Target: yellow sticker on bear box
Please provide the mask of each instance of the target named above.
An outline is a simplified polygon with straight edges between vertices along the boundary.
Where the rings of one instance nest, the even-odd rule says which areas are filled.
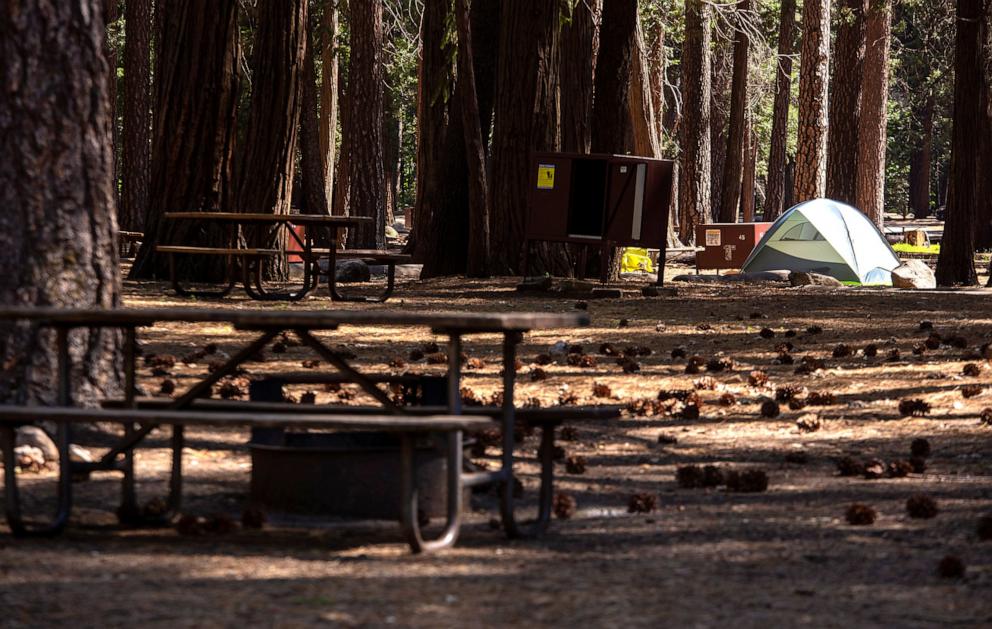
[[[551,164],[539,164],[538,173],[537,188],[539,189],[550,190],[555,188],[555,174],[556,166]]]

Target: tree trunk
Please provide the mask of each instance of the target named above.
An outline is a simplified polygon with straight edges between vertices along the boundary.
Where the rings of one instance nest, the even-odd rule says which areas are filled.
[[[112,308],[119,306],[120,279],[116,245],[116,210],[112,185],[113,160],[108,95],[108,64],[103,47],[106,25],[102,0],[77,0],[52,3],[4,3],[0,9],[0,85],[5,86],[0,105],[0,196],[0,264],[0,303],[7,305]],[[26,324],[3,322],[0,327],[0,402],[19,404],[56,404],[57,366],[53,331]],[[78,329],[69,335],[74,404],[87,404],[119,393],[122,378],[119,331]],[[28,68],[35,80],[22,80]]]
[[[297,135],[303,92],[303,70],[306,48],[307,4],[306,0],[260,0],[257,5],[258,25],[252,56],[253,86],[248,125],[245,135],[244,153],[238,171],[237,211],[289,214]]]
[[[857,205],[877,226],[882,227],[884,218],[887,111],[889,84],[889,55],[891,27],[892,0],[870,0],[866,21],[867,43],[865,58],[857,158],[856,199]]]
[[[866,41],[865,16],[868,0],[841,0],[836,19],[838,26],[832,62],[832,77],[830,85],[826,197],[852,205],[856,205],[856,189],[859,119],[859,112],[862,94],[862,80]]]
[[[799,107],[798,134],[795,179],[795,197],[797,202],[823,197],[825,193],[827,153],[828,95],[830,28],[830,0],[805,0],[803,9]]]
[[[983,48],[987,26],[985,0],[958,0],[956,13],[955,74],[951,158],[945,227],[936,272],[937,284],[944,286],[977,284],[977,276],[974,265],[976,223],[989,199],[982,197],[982,179],[987,177],[988,164],[983,164],[981,151],[975,149],[983,135],[991,132],[988,117],[982,106],[988,102],[988,86],[984,72],[984,52]]]
[[[495,111],[495,125],[491,152],[491,257],[490,271],[496,274],[518,274],[521,269],[525,212],[532,176],[530,156],[534,151],[555,150],[559,147],[557,89],[558,67],[559,3],[555,0],[503,0]],[[560,246],[541,246],[535,261],[540,264],[540,270],[552,272],[568,272],[570,265],[566,250]]]
[[[112,154],[113,158],[112,179],[113,192],[118,213],[122,211],[122,202],[119,186],[121,170],[121,129],[119,124],[118,113],[120,104],[119,93],[119,83],[117,74],[119,61],[116,48],[112,43],[111,38],[120,15],[120,0],[104,0],[106,23],[104,34],[103,47],[108,66],[108,80],[107,85],[109,106],[108,111],[108,116],[112,137]]]
[[[757,148],[757,139],[754,133],[753,125],[754,119],[753,112],[748,112],[745,127],[744,163],[742,169],[741,206],[742,222],[749,223],[754,221],[756,184]]]
[[[792,66],[792,57],[794,53],[796,0],[782,0],[781,6],[776,87],[773,109],[773,118],[768,163],[768,174],[766,186],[765,220],[774,220],[784,211],[786,186],[785,179],[789,111],[791,102]]]
[[[711,59],[712,68],[710,106],[710,161],[711,165],[710,182],[710,197],[712,206],[708,211],[707,220],[719,220],[719,209],[723,192],[723,181],[727,155],[727,135],[729,118],[733,63],[732,47],[728,42],[720,40],[714,43]]]
[[[350,100],[347,79],[339,76],[338,91],[338,98],[342,132],[339,157],[335,169],[334,184],[332,198],[332,215],[346,215],[350,202],[350,168],[353,140],[345,131],[350,130]]]
[[[469,176],[469,217],[467,275],[471,277],[488,277],[487,264],[490,256],[489,245],[489,220],[490,216],[485,151],[481,127],[474,68],[469,0],[456,0],[456,17],[458,37],[458,97],[461,101],[462,125]]]
[[[334,173],[336,158],[336,137],[338,118],[338,92],[339,70],[337,44],[339,13],[337,7],[339,0],[326,0],[323,4],[323,12],[321,18],[321,48],[322,70],[320,113],[320,147],[323,162],[326,204],[329,208],[333,205],[334,193]]]
[[[593,122],[591,149],[593,153],[607,153],[624,154],[628,149],[626,139],[630,130],[629,91],[633,70],[633,59],[637,45],[637,0],[604,0],[599,51],[597,63],[599,68],[608,70],[595,73],[595,95],[592,118]],[[638,71],[640,71],[640,57],[638,57]]]
[[[665,89],[665,77],[667,70],[667,63],[665,43],[665,26],[660,20],[655,27],[657,32],[647,34],[651,44],[647,45],[648,50],[647,59],[647,82],[655,118],[655,127],[654,131],[655,137],[659,139],[659,150],[664,137]],[[674,212],[669,215],[674,217]]]
[[[326,147],[322,145],[321,127],[318,111],[318,93],[315,58],[319,51],[315,45],[314,32],[318,27],[316,15],[310,13],[309,20],[310,24],[305,35],[307,42],[301,78],[302,86],[302,102],[300,116],[300,164],[304,203],[307,214],[329,214],[325,165],[326,161]]]
[[[120,216],[122,229],[142,231],[148,204],[151,141],[150,64],[151,29],[153,24],[151,0],[128,0],[125,6],[126,33],[124,55],[124,123],[122,201]]]
[[[936,101],[935,95],[931,92],[925,103],[921,121],[922,135],[919,148],[913,151],[911,155],[910,172],[909,199],[910,209],[916,218],[930,217],[930,200],[933,154],[933,126]]]
[[[384,225],[392,225],[397,207],[398,184],[400,172],[401,132],[401,123],[398,109],[400,105],[396,103],[391,90],[387,89],[384,92],[384,104],[382,125],[383,143],[383,156],[384,178],[383,184]]]
[[[586,153],[590,151],[595,68],[598,49],[598,28],[602,7],[602,0],[575,0],[571,20],[562,27],[560,69],[562,151]]]
[[[730,109],[730,120],[727,141],[727,155],[723,174],[722,197],[720,208],[720,222],[736,223],[742,188],[742,174],[746,143],[746,125],[748,90],[749,37],[742,26],[735,31]],[[741,0],[737,6],[736,11],[745,15],[751,11],[751,0]]]
[[[353,2],[350,7],[350,23],[351,33],[349,71],[349,104],[348,129],[342,131],[352,137],[349,174],[350,196],[350,215],[372,217],[372,223],[354,228],[349,232],[349,246],[353,248],[384,248],[384,203],[382,183],[384,179],[382,122],[384,99],[383,14],[383,0],[370,0],[366,2]]]
[[[681,155],[679,190],[679,229],[682,242],[692,245],[695,241],[695,226],[709,219],[710,205],[710,34],[711,6],[702,0],[685,0],[686,29],[682,59],[683,110],[691,113],[683,117],[681,125]]]
[[[212,225],[162,220],[165,211],[214,211],[232,207],[231,166],[234,152],[239,58],[236,0],[174,0],[168,10],[160,11],[161,29],[157,54],[156,89],[148,217],[144,241],[132,268],[131,277],[136,280],[168,276],[167,258],[154,254],[154,247],[159,244],[214,246],[224,243],[223,231]],[[222,263],[209,267],[200,261],[184,260],[177,269],[181,278],[207,279],[210,270],[220,274]]]
[[[649,60],[644,45],[640,22],[638,18],[631,67],[628,98],[630,126],[632,138],[631,147],[635,155],[657,158],[661,157],[661,138],[652,90]]]

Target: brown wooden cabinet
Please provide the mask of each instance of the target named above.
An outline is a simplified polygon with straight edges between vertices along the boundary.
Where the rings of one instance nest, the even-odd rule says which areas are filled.
[[[757,244],[773,223],[767,222],[758,223],[719,223],[696,225],[696,244],[703,249],[696,253],[696,269],[737,269],[741,267]]]

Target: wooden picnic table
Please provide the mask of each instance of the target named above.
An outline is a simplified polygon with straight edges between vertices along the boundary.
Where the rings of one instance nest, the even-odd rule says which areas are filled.
[[[177,281],[174,266],[170,267],[174,289],[179,295],[223,296],[230,292],[236,281],[232,266],[233,257],[242,257],[242,286],[251,298],[261,300],[301,300],[317,287],[319,278],[319,260],[323,255],[329,258],[329,280],[333,296],[334,286],[332,271],[336,252],[339,246],[338,237],[339,229],[372,223],[372,217],[299,214],[276,214],[241,212],[165,212],[164,218],[168,220],[208,221],[220,224],[228,229],[227,248],[217,249],[164,246],[159,248],[170,255],[170,265],[176,253],[226,255],[228,260],[228,287],[218,293],[195,292],[183,288]],[[304,283],[299,290],[282,293],[267,291],[262,282],[263,261],[269,256],[279,254],[286,256],[292,252],[303,260]],[[245,228],[248,242],[256,242],[261,238],[260,229],[285,229],[289,236],[300,248],[299,252],[258,248],[242,249],[237,246],[240,233],[238,228]],[[304,234],[302,238],[291,226],[304,226]],[[320,249],[315,245],[322,240],[327,244],[327,249]]]
[[[402,526],[410,547],[419,552],[439,549],[455,543],[461,523],[462,488],[487,484],[499,484],[501,521],[508,537],[538,535],[547,527],[551,516],[554,428],[563,418],[562,408],[543,422],[541,455],[542,469],[539,515],[529,527],[517,522],[514,507],[514,426],[518,416],[514,401],[517,346],[529,330],[583,327],[590,323],[586,313],[490,313],[382,311],[270,311],[192,308],[174,309],[64,309],[49,307],[0,307],[0,321],[20,321],[55,330],[58,367],[57,408],[39,409],[38,416],[58,422],[56,440],[60,453],[58,510],[51,523],[40,527],[28,527],[21,515],[13,457],[14,427],[24,423],[33,415],[20,406],[0,406],[0,445],[4,450],[7,522],[17,534],[56,534],[66,526],[72,508],[72,476],[98,470],[123,472],[120,514],[123,523],[143,522],[135,491],[134,450],[159,424],[172,425],[172,464],[167,509],[159,521],[164,524],[178,515],[181,508],[183,429],[186,424],[225,424],[273,427],[307,424],[341,428],[374,425],[402,432]],[[349,326],[366,327],[371,325],[422,327],[447,336],[447,407],[429,409],[437,417],[436,432],[446,435],[448,510],[444,531],[434,540],[424,540],[418,520],[413,459],[413,432],[428,430],[423,413],[398,405],[379,384],[383,381],[359,369],[312,333]],[[283,413],[274,413],[272,404],[261,405],[256,413],[248,401],[243,410],[220,406],[213,409],[201,403],[221,379],[232,374],[282,333],[290,333],[336,370],[338,379],[356,384],[378,402],[380,410],[364,408],[357,416],[349,406],[295,408]],[[139,403],[136,392],[137,329],[164,323],[226,323],[255,337],[221,365],[216,367],[178,397],[153,404]],[[124,331],[124,397],[101,409],[82,411],[73,407],[69,334],[74,328],[117,328]],[[490,333],[502,334],[502,405],[459,423],[456,418],[463,415],[461,391],[463,336]],[[493,417],[502,431],[501,465],[499,470],[468,473],[462,470],[463,430],[477,429],[484,417]],[[95,462],[73,462],[68,455],[73,422],[114,421],[125,425],[125,435]],[[203,414],[226,412],[231,416],[211,420]],[[335,424],[337,414],[348,414],[348,420]]]

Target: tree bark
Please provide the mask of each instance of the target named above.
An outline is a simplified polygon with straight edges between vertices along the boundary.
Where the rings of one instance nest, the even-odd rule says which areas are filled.
[[[720,208],[720,222],[736,223],[742,188],[742,172],[747,141],[746,134],[746,123],[748,92],[749,37],[742,26],[735,30],[732,82],[730,105],[730,120],[727,138],[727,156],[723,174],[722,198]],[[740,0],[735,11],[746,14],[751,11],[751,0]]]
[[[303,0],[259,0],[257,7],[259,24],[252,55],[253,89],[244,150],[238,170],[237,211],[289,214],[297,135],[303,92],[303,70],[306,48],[307,2]]]
[[[462,124],[469,175],[469,217],[467,275],[471,277],[488,277],[488,270],[490,229],[489,224],[490,213],[485,153],[481,127],[474,68],[469,0],[456,0],[456,17],[458,37],[458,96],[461,101]]]
[[[401,144],[401,123],[398,110],[400,105],[396,103],[391,91],[387,88],[384,92],[384,104],[382,125],[383,143],[383,158],[384,176],[383,187],[384,225],[392,225],[397,207]]]
[[[354,228],[349,233],[349,245],[353,248],[384,248],[384,203],[382,182],[384,178],[382,126],[381,122],[384,103],[383,0],[369,0],[365,2],[353,2],[350,7],[351,53],[349,64],[349,103],[348,129],[344,131],[352,137],[349,173],[350,197],[350,215],[372,217],[372,223]]]
[[[823,197],[825,193],[827,152],[828,93],[830,28],[830,0],[806,0],[804,4],[802,26],[803,30],[800,77],[799,112],[795,181],[795,197],[797,202]]]
[[[126,35],[124,53],[124,126],[121,223],[123,229],[142,231],[148,207],[151,141],[151,89],[150,74],[151,30],[153,25],[151,0],[128,0],[125,6]]]
[[[935,95],[931,93],[926,100],[921,117],[921,133],[920,146],[911,153],[909,196],[910,210],[916,218],[930,217],[931,210],[930,198],[933,156],[933,138],[934,114],[936,103]]]
[[[113,160],[108,95],[108,65],[103,47],[106,25],[102,0],[76,0],[53,3],[5,3],[0,10],[0,83],[4,90],[0,103],[0,193],[0,252],[0,303],[6,305],[113,308],[119,305],[120,280],[116,244],[116,209],[112,185]],[[57,378],[57,359],[53,342],[55,332],[32,325],[6,322],[0,324],[0,402],[19,404],[56,404],[54,383]],[[101,329],[73,331],[69,336],[74,404],[87,404],[119,393],[121,375],[119,332]]]
[[[640,22],[638,18],[636,28],[635,43],[631,65],[631,73],[628,98],[630,126],[632,138],[631,147],[636,155],[661,158],[661,138],[651,83],[650,64],[644,45]]]
[[[709,219],[710,205],[710,35],[711,6],[702,0],[685,0],[686,29],[682,61],[683,110],[691,114],[683,117],[681,125],[681,154],[679,189],[679,223],[680,239],[687,244],[695,244],[695,226]]]
[[[496,274],[518,274],[521,270],[525,212],[532,176],[530,156],[534,151],[556,150],[559,146],[557,89],[558,67],[559,3],[555,0],[505,0],[503,4],[495,108],[495,123],[491,153],[491,258],[490,271]],[[541,246],[535,261],[542,271],[569,272],[570,264],[565,248],[560,246]]]
[[[113,163],[112,176],[113,192],[118,213],[120,213],[123,206],[119,188],[122,152],[121,131],[118,118],[118,112],[120,104],[117,73],[119,61],[116,48],[112,45],[111,36],[120,16],[120,0],[104,0],[105,18],[106,26],[103,46],[108,65],[108,80],[107,85],[109,106],[108,111],[108,117],[112,135],[112,147]]]
[[[336,158],[336,136],[338,120],[338,92],[339,70],[337,44],[339,21],[338,0],[325,0],[321,17],[321,48],[322,70],[320,113],[320,147],[324,172],[326,205],[329,209],[333,205],[334,193],[334,173]]]
[[[602,0],[575,0],[570,22],[562,27],[560,67],[562,151],[589,153],[592,133],[591,128],[595,71],[598,48],[598,29],[602,8]]]
[[[988,174],[981,144],[989,145],[988,135],[992,129],[985,106],[989,100],[989,85],[984,71],[985,55],[983,50],[988,32],[988,9],[986,0],[959,0],[956,9],[955,73],[951,159],[945,228],[936,270],[936,279],[940,286],[971,285],[978,283],[974,263],[976,223],[990,200],[983,197],[983,180]]]
[[[865,15],[869,0],[841,0],[836,20],[838,24],[832,63],[832,77],[830,85],[826,194],[830,198],[852,205],[856,205],[856,188],[859,123],[859,113],[862,95],[862,85],[866,40]]]
[[[347,76],[343,79],[339,75],[338,91],[339,113],[341,120],[340,126],[342,131],[339,157],[335,169],[334,184],[332,198],[332,215],[347,215],[350,200],[350,168],[353,139],[344,132],[350,130],[350,110],[351,106],[347,81]]]
[[[748,112],[745,127],[744,163],[742,169],[742,180],[740,206],[743,222],[749,223],[754,221],[756,184],[757,150],[758,143],[754,133],[754,119],[753,112]]]
[[[168,9],[160,11],[161,31],[157,53],[156,89],[148,217],[144,239],[131,271],[131,279],[144,279],[168,276],[167,258],[154,254],[154,247],[159,244],[214,246],[223,243],[224,232],[210,224],[164,221],[161,215],[167,211],[214,211],[231,208],[233,192],[231,169],[234,149],[238,86],[239,35],[237,21],[237,2],[233,0],[174,0]],[[177,267],[179,278],[206,279],[222,272],[222,264],[206,265],[202,261],[185,260]]]
[[[864,65],[864,72],[857,158],[856,197],[857,205],[877,226],[882,227],[884,218],[887,112],[889,85],[889,56],[891,29],[892,0],[870,0],[867,16],[867,46]]]
[[[768,174],[766,186],[765,220],[775,220],[784,210],[786,185],[785,176],[789,111],[791,102],[792,68],[792,57],[794,53],[796,0],[782,0],[781,5],[778,51],[778,58],[771,138],[768,161]]]
[[[301,78],[302,86],[302,102],[300,116],[300,164],[304,203],[307,213],[314,214],[329,214],[328,197],[328,187],[325,179],[326,173],[326,147],[322,141],[320,121],[318,111],[318,93],[315,58],[319,52],[313,35],[318,26],[316,15],[310,13],[309,18],[310,23],[305,35],[307,41]]]
[[[727,135],[729,118],[733,63],[732,47],[727,41],[719,40],[713,44],[713,52],[711,56],[711,64],[712,68],[710,100],[710,197],[712,206],[708,211],[707,220],[719,220],[719,207],[722,199],[724,174],[727,157]]]
[[[637,0],[604,0],[597,65],[606,71],[595,72],[595,95],[592,118],[593,122],[591,148],[593,153],[607,153],[624,154],[628,149],[626,142],[630,128],[629,91],[633,70],[633,59],[637,45]]]
[[[665,89],[665,78],[667,70],[667,63],[665,43],[665,25],[659,21],[655,28],[656,32],[647,34],[650,44],[646,46],[648,50],[647,59],[647,82],[655,117],[655,125],[654,134],[659,140],[659,148],[664,137]],[[671,213],[670,217],[674,217],[674,213]]]

